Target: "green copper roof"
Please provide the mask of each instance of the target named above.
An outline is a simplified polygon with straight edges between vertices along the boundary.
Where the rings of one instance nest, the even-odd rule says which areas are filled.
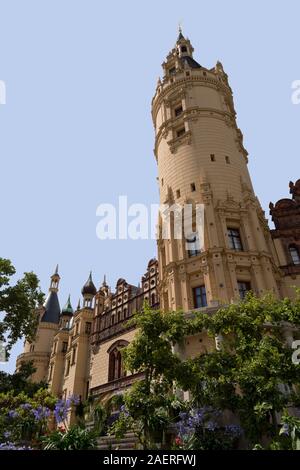
[[[67,302],[63,308],[62,311],[62,315],[66,314],[69,315],[73,315],[73,310],[70,300],[70,296],[69,294]]]

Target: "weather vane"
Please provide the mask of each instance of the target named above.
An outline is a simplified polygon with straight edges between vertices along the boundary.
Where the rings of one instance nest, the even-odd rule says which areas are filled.
[[[182,33],[182,21],[181,19],[178,23],[178,29],[179,33]]]

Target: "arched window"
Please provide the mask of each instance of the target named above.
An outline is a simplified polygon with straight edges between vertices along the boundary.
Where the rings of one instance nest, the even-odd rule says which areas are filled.
[[[121,351],[122,348],[128,345],[128,342],[124,341],[125,340],[120,340],[113,344],[107,351],[109,355],[108,374],[108,381],[113,381],[125,376],[126,375],[126,371],[124,371],[123,367],[123,363]]]
[[[152,306],[155,305],[156,301],[156,297],[155,293],[152,293],[151,296],[151,304]]]
[[[300,257],[298,249],[295,245],[290,245],[289,247],[289,251],[292,261],[294,265],[299,265],[300,263]]]

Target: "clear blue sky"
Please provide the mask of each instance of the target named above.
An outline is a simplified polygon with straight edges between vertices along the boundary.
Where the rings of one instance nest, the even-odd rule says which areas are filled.
[[[138,1],[30,0],[0,1],[0,79],[5,81],[7,89],[7,105],[0,105],[0,157],[1,161],[0,256],[12,259],[19,273],[32,270],[38,274],[44,292],[48,289],[49,277],[58,262],[61,278],[60,300],[62,305],[70,292],[73,305],[77,304],[81,288],[91,268],[97,286],[105,274],[113,287],[120,276],[137,285],[149,258],[156,254],[155,241],[101,241],[96,238],[96,207],[103,202],[116,202],[120,194],[127,194],[129,202],[154,203],[158,201],[156,162],[153,155],[153,130],[150,112],[150,105],[163,60],[176,41],[178,21],[182,21],[184,34],[190,38],[195,49],[195,58],[204,66],[213,67],[218,59],[223,63],[233,89],[238,120],[249,155],[249,166],[256,192],[267,214],[269,202],[288,196],[288,182],[299,178],[299,129],[300,107],[291,103],[291,82],[300,78],[299,55],[299,31],[300,3],[293,1],[217,1],[212,2],[165,0]],[[14,349],[10,362],[1,369],[12,371],[23,343],[19,343]]]

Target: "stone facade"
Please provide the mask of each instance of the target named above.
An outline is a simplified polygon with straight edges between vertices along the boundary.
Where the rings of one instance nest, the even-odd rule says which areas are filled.
[[[299,287],[300,283],[300,179],[296,183],[290,182],[289,186],[292,199],[280,199],[276,204],[270,203],[270,213],[276,229],[271,230],[271,234],[277,254],[277,261],[283,276],[282,285],[282,295],[290,297],[294,292],[294,286]]]
[[[83,304],[73,311],[69,300],[58,316],[56,298],[59,282],[58,270],[53,274],[46,304],[36,312],[40,319],[36,340],[30,344],[26,341],[24,352],[18,359],[17,368],[23,360],[33,359],[37,369],[34,380],[46,379],[49,383],[49,388],[58,396],[80,395],[84,400],[88,395],[104,401],[128,388],[140,375],[126,375],[123,368],[120,350],[134,339],[135,332],[127,323],[134,312],[140,309],[146,299],[153,308],[182,309],[186,315],[196,309],[213,312],[221,305],[237,301],[251,288],[258,296],[269,290],[278,298],[295,295],[291,285],[300,286],[300,180],[290,184],[292,199],[283,199],[269,206],[276,229],[270,230],[263,211],[255,194],[247,167],[248,155],[243,144],[243,136],[237,124],[232,93],[227,76],[220,61],[211,69],[201,66],[193,57],[193,48],[189,40],[180,33],[176,43],[163,65],[164,76],[158,83],[152,103],[152,115],[155,131],[155,155],[158,167],[160,202],[168,206],[190,204],[192,208],[190,216],[191,233],[182,232],[182,238],[176,238],[172,226],[169,239],[163,238],[163,212],[159,217],[158,261],[151,259],[139,286],[132,286],[120,278],[113,293],[105,279],[99,289],[94,286],[91,275],[82,290]],[[184,357],[190,357],[219,347],[217,342],[200,334],[187,339],[178,352]],[[197,225],[197,207],[203,207],[202,226]]]

